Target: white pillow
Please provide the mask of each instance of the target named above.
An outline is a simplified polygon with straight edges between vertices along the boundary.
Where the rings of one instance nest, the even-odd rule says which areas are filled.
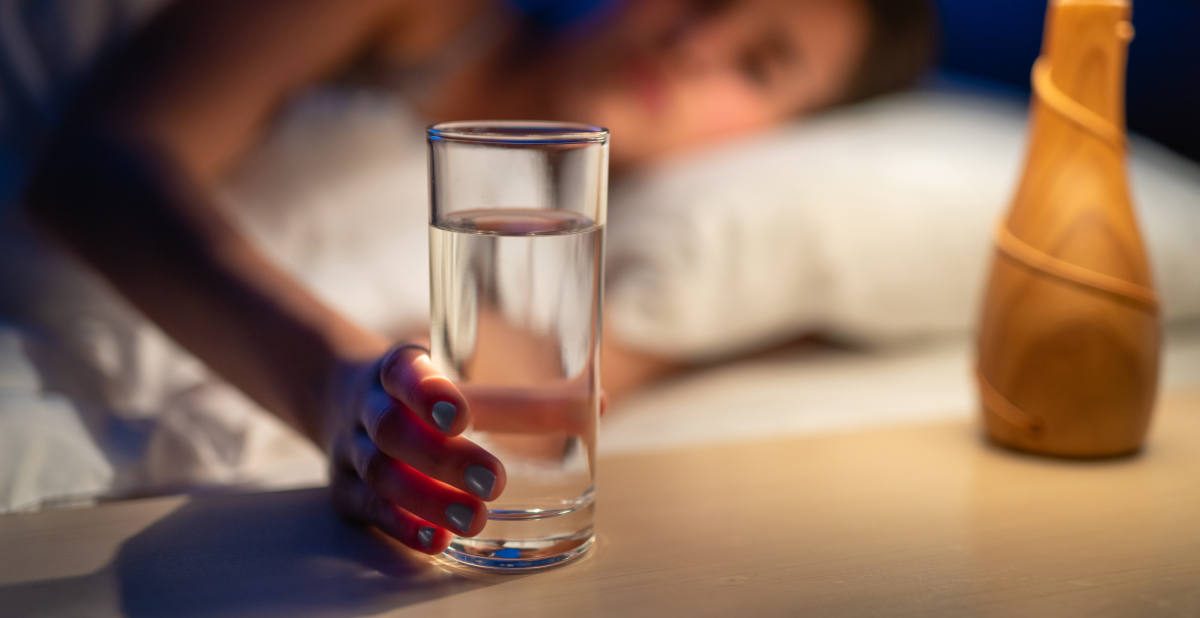
[[[915,337],[965,331],[975,322],[991,248],[991,230],[1007,206],[1018,179],[1025,143],[1025,106],[1019,102],[952,92],[913,92],[832,113],[785,130],[676,161],[614,191],[611,198],[606,326],[620,339],[646,351],[686,360],[712,360],[814,331],[875,345]],[[1150,142],[1134,138],[1131,171],[1135,199],[1167,319],[1200,314],[1200,167]]]

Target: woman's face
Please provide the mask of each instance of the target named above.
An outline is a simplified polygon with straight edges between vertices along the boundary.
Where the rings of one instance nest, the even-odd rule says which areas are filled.
[[[641,163],[679,151],[772,126],[800,113],[832,103],[847,84],[867,39],[867,17],[860,0],[629,0],[611,25],[561,55],[554,87],[555,115],[605,126],[612,131],[612,156],[614,167]]]

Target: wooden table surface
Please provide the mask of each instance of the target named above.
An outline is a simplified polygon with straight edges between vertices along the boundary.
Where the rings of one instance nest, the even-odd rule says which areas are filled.
[[[1136,458],[1098,462],[1052,461],[1001,451],[981,443],[975,426],[947,423],[602,459],[598,492],[598,545],[590,555],[572,564],[535,574],[509,576],[445,571],[372,533],[343,523],[332,513],[322,490],[145,499],[91,508],[0,516],[0,615],[173,616],[214,615],[347,616],[384,614],[402,616],[794,616],[1200,616],[1200,391],[1169,396],[1160,403],[1148,449]]]

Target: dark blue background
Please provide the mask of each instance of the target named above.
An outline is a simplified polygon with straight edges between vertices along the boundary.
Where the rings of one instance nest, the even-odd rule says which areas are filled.
[[[1136,33],[1130,46],[1127,79],[1127,118],[1129,127],[1200,162],[1200,0],[1134,0],[1133,21]],[[1046,6],[1045,0],[935,0],[942,20],[941,66],[945,69],[991,80],[1028,90],[1030,68],[1039,51]]]

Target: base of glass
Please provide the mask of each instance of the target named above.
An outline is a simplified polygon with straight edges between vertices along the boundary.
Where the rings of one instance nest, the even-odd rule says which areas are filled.
[[[503,572],[516,572],[540,569],[561,564],[578,557],[594,545],[594,532],[589,528],[584,532],[570,536],[531,540],[509,541],[455,537],[450,546],[442,555],[455,563],[488,570]]]

